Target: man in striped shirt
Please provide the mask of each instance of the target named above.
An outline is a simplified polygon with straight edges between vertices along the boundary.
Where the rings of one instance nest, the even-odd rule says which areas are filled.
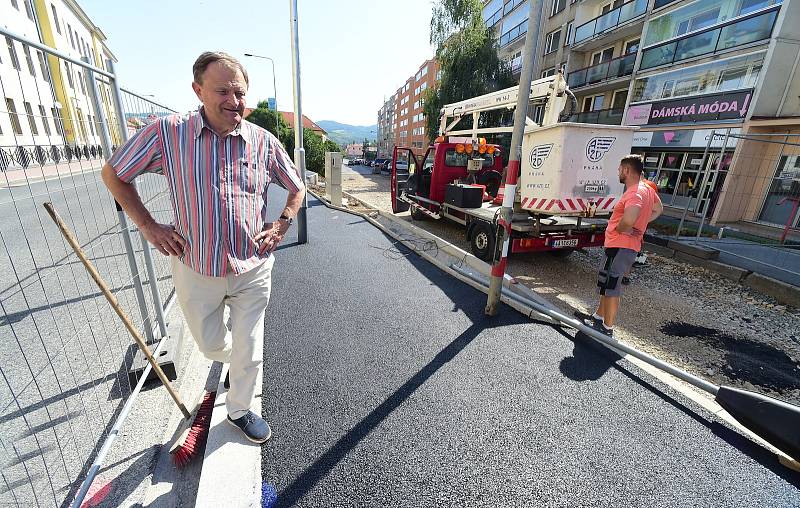
[[[269,132],[244,120],[245,98],[249,83],[246,71],[238,61],[226,53],[206,52],[199,56],[193,67],[194,79],[192,86],[203,108],[187,116],[166,116],[143,128],[115,152],[102,171],[103,180],[113,195],[150,243],[163,254],[171,256],[173,277],[177,298],[198,347],[209,359],[231,364],[226,379],[228,420],[243,431],[249,440],[260,443],[269,439],[272,430],[261,417],[250,410],[263,357],[264,316],[271,289],[272,252],[282,239],[302,203],[305,187],[284,148]],[[144,172],[161,173],[167,178],[174,214],[174,226],[157,223],[145,207],[131,181]],[[267,190],[273,181],[290,192],[282,213],[274,222],[267,222]],[[226,304],[230,311],[230,334],[222,318]]]

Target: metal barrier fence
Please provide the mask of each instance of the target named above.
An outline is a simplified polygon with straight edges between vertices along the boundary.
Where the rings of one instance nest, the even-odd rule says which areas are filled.
[[[7,99],[0,107],[0,255],[0,449],[0,504],[23,506],[78,506],[115,436],[115,431],[132,406],[138,389],[128,380],[137,347],[42,207],[43,202],[52,202],[109,285],[126,313],[152,344],[166,336],[164,313],[174,298],[167,258],[153,255],[143,238],[130,228],[103,184],[99,172],[109,153],[132,133],[159,116],[175,112],[143,97],[117,88],[111,63],[103,70],[0,28],[18,54],[42,53],[47,64],[24,66],[12,58],[16,74],[0,73],[0,94]],[[156,174],[137,179],[138,190],[157,221],[169,223],[173,219],[165,179]]]
[[[692,224],[687,232],[694,237],[694,241],[718,249],[722,255],[734,258],[737,265],[800,285],[800,133],[786,132],[752,132],[741,134],[735,129],[712,131],[700,166],[707,169],[698,175],[694,192],[688,192],[682,219],[675,237],[680,237],[690,208],[699,215],[699,224]],[[712,141],[721,138],[721,147],[712,147]],[[715,228],[707,227],[713,219]]]

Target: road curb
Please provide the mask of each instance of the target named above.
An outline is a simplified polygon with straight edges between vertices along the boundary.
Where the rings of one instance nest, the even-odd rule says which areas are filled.
[[[752,441],[774,454],[781,464],[790,469],[798,469],[800,463],[773,446],[743,426],[706,393],[671,375],[647,363],[596,340],[595,342],[619,355],[624,359],[698,405],[716,417],[725,422]],[[428,253],[411,247],[401,238],[366,214],[333,205],[309,189],[309,193],[316,197],[327,207],[362,217],[383,232],[412,249],[425,259],[459,280],[482,292],[486,293],[488,289],[457,272],[448,266],[444,266]],[[404,228],[413,234],[425,237],[434,237],[451,248],[464,253],[466,261],[472,256],[471,266],[475,262],[484,263],[485,269],[480,271],[488,274],[489,267],[482,261],[430,233],[408,223],[402,219],[344,191],[343,196],[356,201],[383,217]],[[542,316],[536,310],[508,299],[501,298],[504,303],[530,318],[534,315]]]
[[[800,308],[800,287],[794,286],[778,280],[756,273],[751,273],[743,279],[744,285],[770,296],[781,303]]]

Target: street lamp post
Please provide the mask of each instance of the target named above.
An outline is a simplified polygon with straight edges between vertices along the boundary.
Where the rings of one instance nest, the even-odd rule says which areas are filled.
[[[295,127],[295,163],[300,172],[300,177],[304,184],[306,183],[305,171],[306,167],[305,162],[305,150],[303,146],[303,127],[301,101],[300,67],[299,48],[298,21],[297,0],[290,0],[290,6],[291,44],[292,54],[294,105]],[[303,201],[298,214],[298,243],[303,244],[307,243],[307,194]]]
[[[265,59],[271,62],[273,77],[273,97],[275,100],[275,104],[276,108],[275,112],[276,118],[276,138],[279,134],[279,121],[278,117],[279,113],[277,105],[277,97],[276,80],[274,60],[270,57],[246,53],[244,55],[247,57],[251,57]]]

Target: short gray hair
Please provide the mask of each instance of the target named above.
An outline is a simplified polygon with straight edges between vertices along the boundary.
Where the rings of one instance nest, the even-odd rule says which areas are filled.
[[[242,74],[247,85],[249,86],[249,80],[247,72],[241,63],[235,57],[223,52],[214,52],[208,51],[203,53],[198,57],[193,66],[193,78],[196,83],[202,84],[202,77],[208,66],[215,62],[221,62],[225,65],[234,69],[238,69]]]

